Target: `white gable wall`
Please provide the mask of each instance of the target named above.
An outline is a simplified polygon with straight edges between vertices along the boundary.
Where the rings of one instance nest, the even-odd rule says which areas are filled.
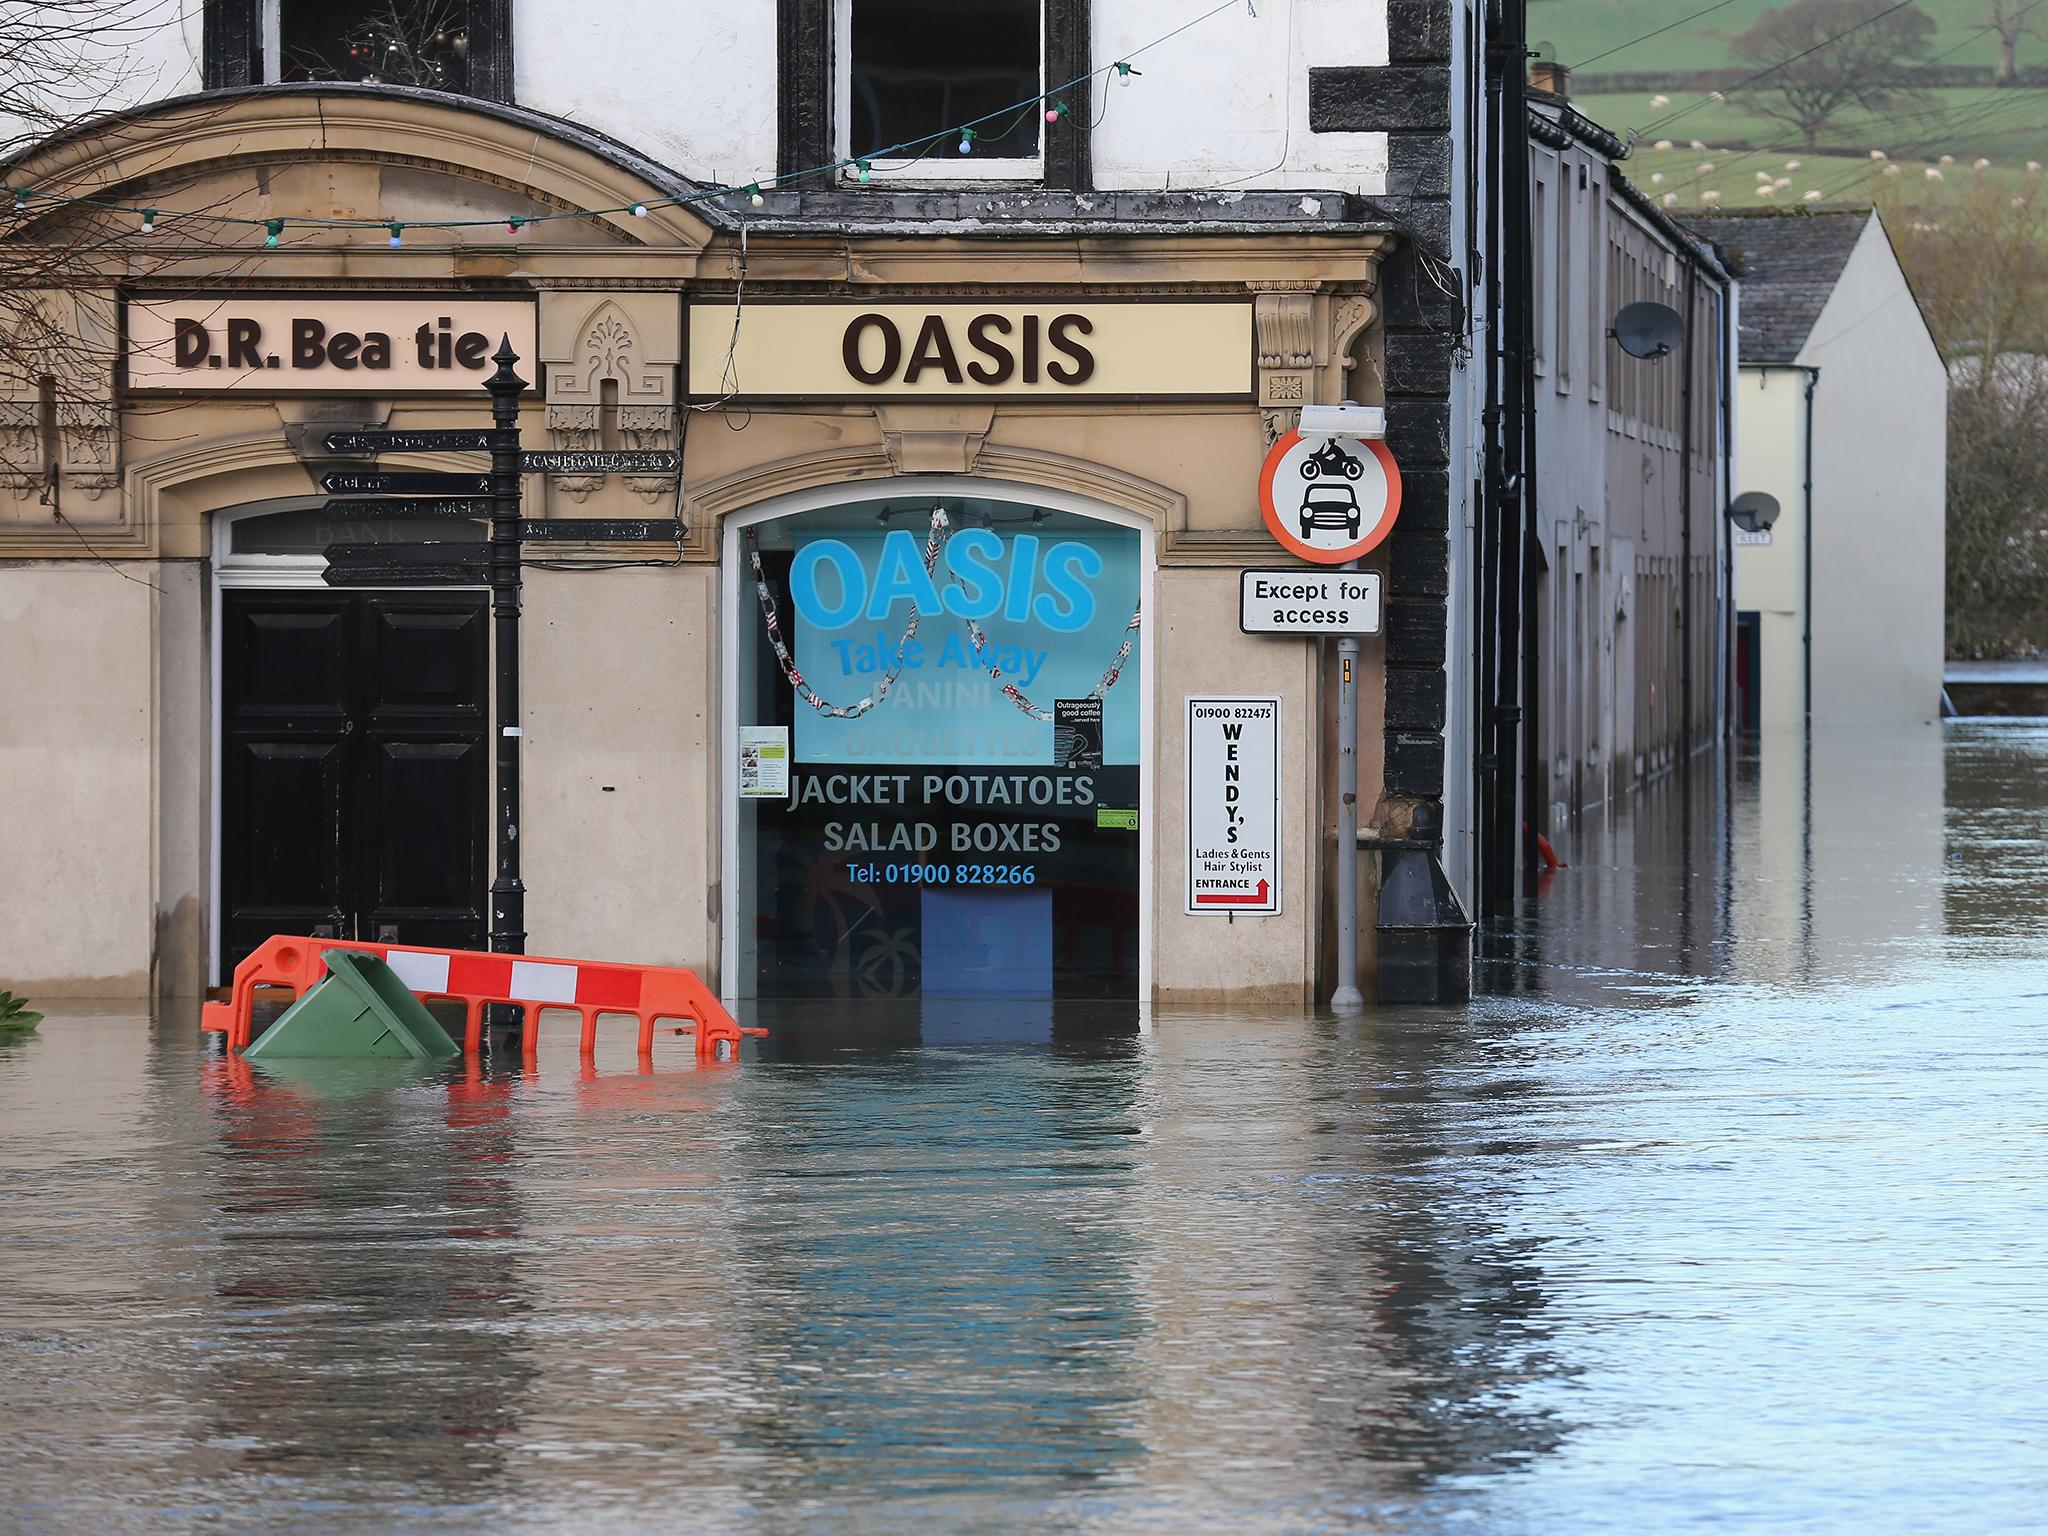
[[[1870,219],[1797,361],[1821,370],[1814,401],[1813,615],[1813,711],[1816,721],[1928,719],[1938,716],[1944,653],[1946,373],[1879,221]]]

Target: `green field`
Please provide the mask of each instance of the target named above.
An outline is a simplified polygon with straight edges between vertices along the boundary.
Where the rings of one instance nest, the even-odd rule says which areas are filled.
[[[1803,151],[1793,131],[1729,102],[1710,103],[1640,140],[1626,165],[1627,174],[1648,193],[1676,193],[1682,206],[1699,202],[1712,190],[1727,207],[1803,201],[1808,191],[1819,191],[1827,202],[1867,199],[1881,188],[1903,193],[1915,187],[1933,197],[1964,177],[1984,175],[2039,181],[2024,169],[2027,161],[2048,161],[2048,91],[1975,89],[1932,91],[1922,105],[1887,114],[1845,113],[1827,128],[1821,154]],[[1649,94],[1576,98],[1574,105],[1583,113],[1620,134],[1688,104],[1682,97],[1659,110]],[[1767,198],[1756,195],[1762,170],[1791,182]],[[1974,162],[1987,158],[1992,165],[1980,171]],[[1871,150],[1884,151],[1885,161],[1873,160]],[[1673,147],[1662,151],[1655,146],[1667,138]],[[1901,168],[1887,175],[1888,163]]]
[[[1884,193],[1935,204],[1971,180],[2013,181],[2013,195],[2033,195],[2041,176],[2025,171],[2027,161],[2048,161],[2048,89],[1979,87],[1931,89],[1885,113],[1846,110],[1823,127],[1817,151],[1805,150],[1797,129],[1757,112],[1739,97],[1723,100],[1681,84],[1624,92],[1600,91],[1600,76],[1620,71],[1656,74],[1729,67],[1728,41],[1773,7],[1771,0],[1731,0],[1724,8],[1596,62],[1573,85],[1576,108],[1636,144],[1626,171],[1645,191],[1683,207],[1709,201],[1732,207],[1868,200]],[[1712,0],[1530,0],[1530,36],[1551,45],[1556,58],[1570,66],[1702,9]],[[1989,65],[1996,61],[1995,37],[1976,37],[1989,15],[1984,0],[1920,0],[1941,25],[1934,52],[1953,50],[1942,63]],[[2048,36],[2020,39],[2020,66],[2048,65]],[[2048,4],[2043,5],[2041,31],[2048,35]]]
[[[1528,0],[1528,33],[1532,46],[1549,43],[1558,62],[1574,67],[1631,40],[1705,9],[1713,0]],[[1729,42],[1777,5],[1771,0],[1731,0],[1730,4],[1688,24],[1590,63],[1593,73],[1723,68],[1738,64],[1728,53]],[[1989,34],[1972,38],[1986,26],[1988,11],[1984,0],[1920,0],[1922,8],[1938,22],[1934,53],[1957,49],[1942,62],[1990,66],[1997,62],[1996,38]],[[2017,57],[2021,67],[2048,63],[2048,39],[2029,35],[2021,39]],[[2048,5],[2040,13],[2048,22]]]

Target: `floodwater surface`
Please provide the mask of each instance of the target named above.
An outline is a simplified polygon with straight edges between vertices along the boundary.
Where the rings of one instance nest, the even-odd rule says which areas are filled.
[[[536,1070],[266,1074],[210,1055],[188,1010],[153,1020],[56,1005],[38,1033],[0,1046],[0,1529],[25,1531],[1386,1532],[2010,1532],[2041,1527],[2048,1489],[2048,725],[1969,725],[1789,740],[1636,795],[1612,821],[1557,830],[1567,861],[1480,968],[1489,993],[1467,1009],[1313,1018],[930,1010],[865,1020],[793,1015],[738,1068],[698,1071],[680,1050],[641,1073],[624,1041],[607,1040],[592,1071],[550,1041]]]

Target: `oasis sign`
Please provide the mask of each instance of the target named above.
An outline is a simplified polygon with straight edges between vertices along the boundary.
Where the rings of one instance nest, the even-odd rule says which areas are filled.
[[[1141,302],[1049,300],[1041,303],[957,302],[860,303],[748,302],[726,356],[735,321],[730,300],[691,304],[690,390],[696,397],[715,398],[734,393],[750,399],[1003,398],[1250,398],[1252,385],[1252,306],[1248,300]]]
[[[816,538],[799,547],[788,573],[792,601],[803,621],[821,631],[839,630],[861,621],[888,622],[899,603],[910,602],[921,617],[936,618],[948,614],[979,621],[1001,618],[1014,623],[1033,622],[1058,634],[1077,633],[1093,623],[1097,604],[1089,583],[1103,573],[1104,558],[1096,546],[1076,540],[1047,541],[1025,533],[1006,542],[991,530],[967,528],[949,535],[936,573],[925,568],[923,538],[900,528],[884,534],[872,579],[861,553],[843,538]]]
[[[127,303],[127,387],[137,391],[235,391],[247,393],[387,394],[475,393],[496,368],[491,357],[504,337],[532,372],[537,345],[536,310],[532,301],[419,296],[341,299],[310,293],[292,298],[243,299],[220,295],[175,299],[135,297]]]

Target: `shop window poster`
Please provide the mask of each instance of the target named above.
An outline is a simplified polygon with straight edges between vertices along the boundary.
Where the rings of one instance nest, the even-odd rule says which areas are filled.
[[[1139,762],[1137,660],[1135,645],[1113,686],[1092,699],[1129,635],[1139,599],[1139,540],[1133,531],[1001,535],[971,526],[951,533],[931,571],[925,568],[926,535],[911,530],[822,532],[799,542],[790,568],[796,667],[820,694],[841,702],[887,692],[871,709],[850,718],[799,709],[794,742],[798,761],[900,765],[971,764],[1058,765],[1062,748],[1092,756],[1091,766]],[[1020,707],[1011,689],[1052,718],[1036,719]]]
[[[741,725],[739,731],[738,794],[741,800],[787,800],[790,788],[789,729],[783,726]]]

